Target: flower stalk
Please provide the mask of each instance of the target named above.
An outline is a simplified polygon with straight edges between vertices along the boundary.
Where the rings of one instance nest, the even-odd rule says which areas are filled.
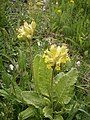
[[[33,70],[32,63],[32,47],[31,49],[32,42],[32,38],[29,42],[29,63],[30,61],[29,66],[31,70],[31,80],[32,78],[32,68]]]
[[[29,66],[31,70],[31,79],[32,77],[32,47],[31,49],[32,43],[32,39],[36,26],[36,24],[34,20],[32,20],[31,24],[29,24],[25,21],[23,25],[21,26],[20,27],[17,31],[18,31],[18,37],[17,35],[18,39],[22,39],[26,40],[26,44],[28,49],[29,49]]]
[[[52,118],[54,118],[54,107],[53,102],[54,104],[53,97],[53,84],[54,76],[55,66],[52,67],[52,71],[51,84],[51,89],[50,93],[51,91],[50,99],[51,97],[51,101],[52,113]]]

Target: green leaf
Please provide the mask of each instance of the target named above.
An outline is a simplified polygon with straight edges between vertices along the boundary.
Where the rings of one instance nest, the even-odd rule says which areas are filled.
[[[21,91],[22,93],[22,91],[15,81],[12,80],[12,82],[11,80],[12,84],[11,88],[12,92],[16,97],[19,102],[23,101],[22,100]]]
[[[24,120],[30,117],[31,117],[35,116],[36,110],[37,109],[33,106],[28,107],[26,110],[25,110],[20,113],[19,112],[18,120]]]
[[[79,111],[83,112],[85,114],[89,117],[90,117],[90,114],[86,111],[83,109],[79,109]]]
[[[64,74],[65,73],[61,72],[54,77],[55,82],[56,84],[59,80],[60,79],[61,79]]]
[[[60,75],[62,76],[57,75],[59,76],[55,78],[58,78],[58,82],[57,79],[54,86],[55,93],[57,97],[59,102],[62,104],[68,104],[71,99],[71,98],[73,94],[74,86],[72,86],[76,83],[77,79],[77,70],[74,68],[72,68],[68,73],[64,74]]]
[[[26,104],[32,105],[36,107],[37,108],[42,107],[48,104],[49,100],[43,97],[37,93],[32,91],[24,91],[20,94],[22,94],[22,97]]]
[[[62,116],[59,114],[60,115],[55,115],[54,118],[54,120],[64,120]]]
[[[45,118],[49,118],[50,120],[54,119],[52,117],[52,109],[50,108],[51,107],[45,106],[43,110],[43,111]]]
[[[2,60],[2,57],[0,57],[0,71],[3,71],[4,68]]]
[[[33,72],[34,74],[33,78],[35,83],[35,87],[37,91],[38,92],[43,94],[44,95],[48,96],[49,94],[50,89],[50,85],[52,73],[51,69],[48,69],[45,63],[43,58],[39,55],[35,56],[33,63]]]
[[[5,87],[9,88],[11,80],[11,75],[9,74],[4,70],[2,73],[2,78],[5,85]]]
[[[22,74],[22,77],[20,81],[20,88],[23,90],[25,90],[29,88],[30,90],[30,77],[28,72],[26,71],[25,70]]]
[[[1,96],[8,97],[9,95],[5,90],[1,89],[0,89],[0,96],[3,95]]]

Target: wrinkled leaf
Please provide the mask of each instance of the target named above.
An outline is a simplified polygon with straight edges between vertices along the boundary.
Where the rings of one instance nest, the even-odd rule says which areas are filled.
[[[42,107],[48,104],[49,101],[47,101],[49,100],[41,96],[37,93],[32,91],[23,91],[22,93],[22,97],[26,104],[32,105],[36,107],[37,108]]]
[[[47,67],[45,63],[43,58],[39,55],[38,55],[34,58],[33,65],[33,70],[34,76],[33,76],[35,84],[35,86],[36,90],[44,95],[47,95],[48,97],[50,89],[50,84],[52,73],[51,69],[47,69]]]
[[[61,104],[66,104],[70,102],[68,101],[70,101],[73,94],[73,89],[74,89],[73,85],[76,83],[77,79],[77,70],[73,68],[69,71],[69,72],[60,76],[58,75],[57,79],[58,77],[58,81],[56,80],[57,81],[54,86],[55,90],[54,88],[55,92],[56,96],[57,96],[58,100]]]

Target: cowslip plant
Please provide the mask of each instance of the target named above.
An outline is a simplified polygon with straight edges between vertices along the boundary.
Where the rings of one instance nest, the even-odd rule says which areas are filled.
[[[15,94],[18,100],[23,103],[28,105],[28,108],[20,113],[18,117],[19,120],[24,120],[28,118],[29,118],[32,120],[43,120],[49,118],[47,119],[54,120],[64,120],[63,117],[63,110],[64,110],[66,105],[70,102],[74,94],[74,84],[76,83],[77,79],[77,71],[75,68],[71,68],[71,69],[69,72],[65,73],[61,72],[55,75],[55,71],[57,70],[57,62],[59,62],[58,66],[59,66],[63,63],[65,63],[70,59],[67,52],[68,52],[68,50],[66,46],[58,47],[56,45],[52,46],[51,46],[50,50],[49,50],[46,52],[44,52],[44,58],[43,55],[39,55],[39,54],[34,57],[33,64],[33,71],[32,80],[34,84],[34,86],[33,90],[29,91],[23,91],[15,84],[14,83],[14,88]],[[55,51],[54,56],[51,56],[54,54],[51,54],[52,49],[51,49],[52,47]],[[46,60],[47,56],[48,55],[48,63]],[[51,67],[46,66],[50,63]],[[59,50],[59,51],[57,50],[58,48]],[[64,62],[62,61],[63,59],[64,61]],[[48,54],[46,54],[47,52]],[[50,56],[50,60],[49,58]]]
[[[48,52],[44,52],[44,58],[43,55],[42,55],[37,54],[34,58],[33,61],[32,81],[34,85],[33,88],[33,90],[27,91],[22,91],[18,85],[13,81],[12,82],[13,86],[12,90],[12,94],[17,98],[14,99],[21,103],[25,104],[29,107],[23,111],[20,114],[19,112],[18,120],[24,120],[28,118],[30,118],[30,120],[47,120],[45,119],[54,120],[64,120],[63,115],[66,109],[66,107],[70,102],[74,94],[74,84],[76,83],[77,79],[77,70],[74,68],[70,68],[72,69],[68,72],[67,73],[61,72],[58,71],[58,74],[55,74],[55,73],[57,69],[56,65],[58,60],[60,62],[59,67],[62,65],[60,64],[65,64],[67,60],[71,60],[70,59],[68,55],[68,51],[66,46],[59,47],[55,45],[54,46],[55,52],[53,58],[51,53],[51,51],[52,45],[49,50],[48,49],[49,54],[45,54]],[[52,60],[48,58],[48,62],[47,63],[45,59],[45,55],[53,59]],[[51,67],[48,68],[49,61],[51,64],[52,62]],[[64,62],[61,62],[63,60],[59,58],[61,57],[65,60]],[[58,47],[59,51],[57,49]],[[64,48],[63,50],[61,49]],[[69,59],[66,59],[67,58]]]
[[[64,120],[63,115],[65,108],[65,107],[71,100],[74,94],[74,84],[76,83],[77,79],[77,70],[74,68],[72,68],[69,72],[65,73],[61,72],[59,74],[60,68],[61,70],[61,65],[65,64],[67,61],[71,61],[70,60],[68,53],[68,50],[65,44],[60,47],[61,46],[51,45],[50,49],[48,49],[43,53],[45,54],[41,55],[37,54],[34,58],[33,61],[31,57],[32,57],[31,44],[34,31],[36,26],[35,22],[33,22],[29,25],[26,21],[23,26],[20,27],[18,31],[19,33],[19,34],[18,38],[22,38],[24,37],[26,39],[30,49],[30,59],[31,61],[29,62],[33,63],[30,67],[32,74],[33,89],[29,91],[25,91],[21,90],[19,86],[13,81],[12,82],[13,87],[12,90],[12,94],[17,97],[16,98],[17,101],[27,105],[28,107],[28,108],[20,113],[19,112],[18,120],[24,120],[28,118],[30,118],[30,120],[43,120],[47,119],[54,120]],[[59,70],[57,75],[56,72],[57,70]]]
[[[32,73],[32,75],[33,89],[29,91],[25,91],[21,90],[19,86],[13,81],[12,82],[12,86],[13,86],[12,90],[12,94],[15,96],[17,101],[27,105],[28,107],[28,108],[20,113],[19,112],[18,120],[24,120],[28,118],[29,118],[32,120],[43,120],[47,119],[52,120],[64,120],[63,115],[65,108],[65,107],[71,100],[74,94],[74,84],[76,83],[77,79],[77,70],[74,68],[73,68],[68,72],[67,73],[59,72],[61,69],[61,65],[65,64],[68,61],[70,61],[70,58],[69,58],[67,46],[65,44],[61,46],[51,45],[50,49],[46,49],[48,50],[44,51],[44,54],[42,55],[37,54],[32,61],[32,57],[31,44],[33,35],[36,25],[36,24],[33,20],[32,23],[30,25],[26,22],[23,23],[25,24],[18,29],[19,35],[18,33],[18,38],[25,38],[29,46],[28,45],[30,52],[30,62],[34,64],[30,65],[30,69]],[[59,70],[57,75],[56,72],[57,70]]]

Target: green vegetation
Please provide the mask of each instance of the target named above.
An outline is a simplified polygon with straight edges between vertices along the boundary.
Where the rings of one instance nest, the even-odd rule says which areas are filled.
[[[1,0],[0,3],[0,120],[90,120],[90,4],[89,0],[35,0]]]

